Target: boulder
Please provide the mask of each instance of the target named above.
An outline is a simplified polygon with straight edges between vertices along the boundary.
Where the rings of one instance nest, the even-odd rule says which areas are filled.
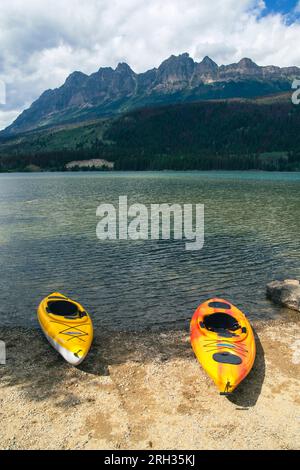
[[[273,281],[267,284],[267,297],[275,303],[294,310],[300,311],[300,285],[299,280],[294,280],[289,279],[282,281]]]

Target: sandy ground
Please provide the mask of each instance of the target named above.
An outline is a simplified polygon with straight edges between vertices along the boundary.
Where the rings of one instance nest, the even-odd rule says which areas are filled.
[[[288,320],[265,323],[256,324],[257,357],[253,370],[230,398],[220,396],[212,382],[201,369],[192,352],[187,332],[129,334],[125,333],[97,334],[93,347],[85,363],[77,369],[69,365],[52,349],[39,331],[2,329],[0,335],[7,345],[7,365],[0,365],[0,449],[249,449],[300,449],[300,396],[299,392],[300,364],[300,322]]]

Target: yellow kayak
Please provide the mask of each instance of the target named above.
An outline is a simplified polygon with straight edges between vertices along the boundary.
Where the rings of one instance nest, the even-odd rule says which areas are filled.
[[[221,393],[226,395],[231,393],[246,376],[250,371],[254,363],[256,351],[255,341],[252,329],[244,314],[235,306],[223,299],[213,298],[200,305],[196,310],[192,318],[190,327],[192,347],[197,358],[204,369],[214,381]]]
[[[84,360],[88,353],[93,339],[93,327],[91,319],[88,314],[80,304],[70,299],[59,293],[54,293],[43,299],[38,308],[37,314],[40,325],[46,337],[50,343],[64,358],[68,362],[73,365],[78,365]]]

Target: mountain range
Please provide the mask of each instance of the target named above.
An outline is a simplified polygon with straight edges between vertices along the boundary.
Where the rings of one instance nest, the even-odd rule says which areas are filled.
[[[213,60],[206,56],[201,62],[194,61],[187,52],[177,56],[173,55],[164,61],[158,68],[154,68],[143,73],[135,73],[127,63],[119,63],[115,69],[108,67],[102,67],[96,72],[89,75],[76,71],[69,75],[62,87],[45,91],[42,95],[9,126],[0,133],[1,137],[12,136],[29,131],[46,128],[47,129],[62,125],[88,122],[100,118],[109,117],[136,109],[160,105],[184,103],[207,100],[219,100],[235,98],[251,98],[281,93],[291,90],[291,83],[293,79],[300,76],[300,68],[294,67],[260,66],[248,58],[243,58],[237,63],[218,66]]]

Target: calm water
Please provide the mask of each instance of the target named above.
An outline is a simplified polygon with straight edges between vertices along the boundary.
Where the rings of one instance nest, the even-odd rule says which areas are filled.
[[[166,173],[87,173],[0,174],[0,324],[27,326],[36,326],[36,307],[43,297],[53,291],[59,291],[79,300],[92,315],[96,326],[105,328],[128,329],[179,327],[186,326],[194,310],[201,301],[216,295],[225,297],[244,310],[252,319],[269,318],[282,312],[265,299],[265,284],[274,278],[300,278],[300,174],[220,172]],[[128,195],[129,203],[205,203],[205,245],[201,251],[187,252],[182,241],[99,241],[96,237],[96,208],[102,202],[117,204],[119,195]]]

